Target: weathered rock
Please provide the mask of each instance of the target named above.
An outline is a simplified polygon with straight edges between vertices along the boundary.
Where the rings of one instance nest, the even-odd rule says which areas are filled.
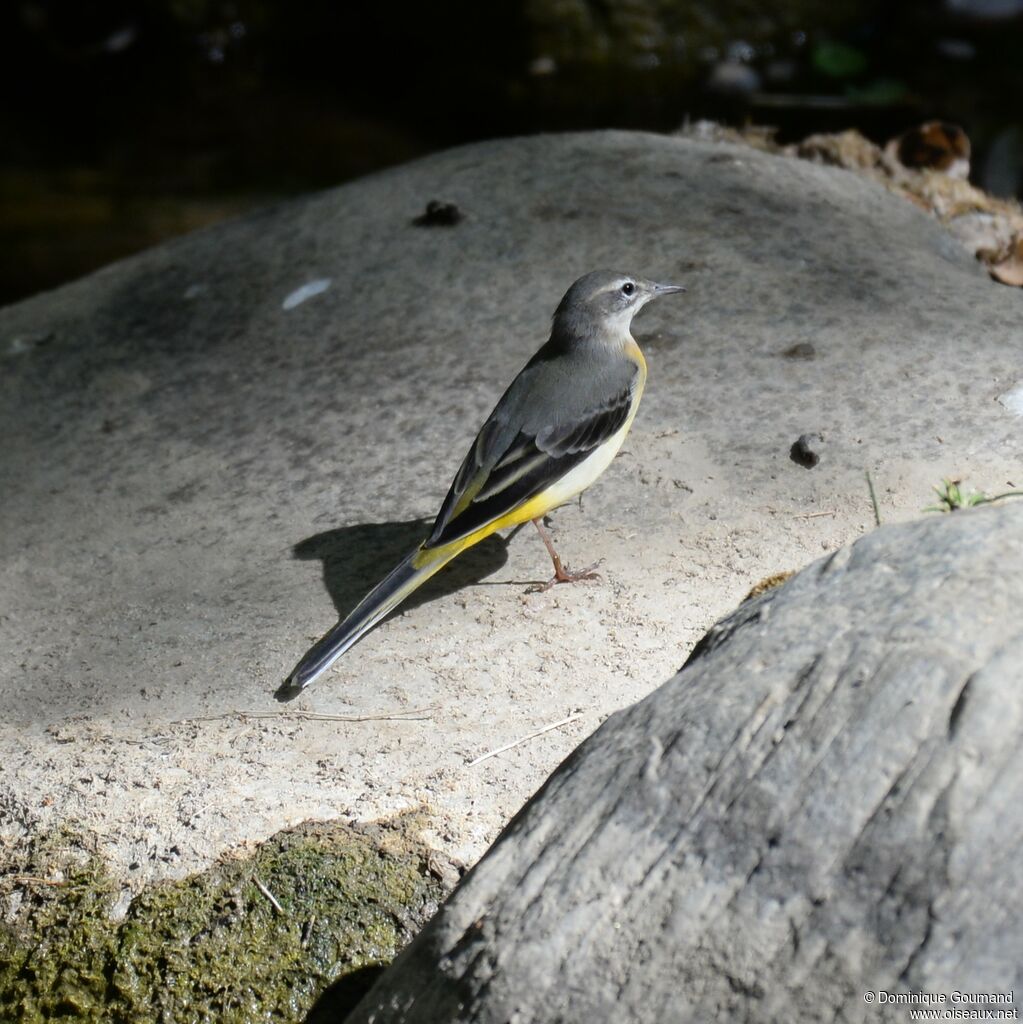
[[[1020,385],[1021,292],[994,285],[958,244],[912,204],[848,173],[730,145],[615,132],[509,140],[458,149],[177,241],[0,313],[0,809],[0,831],[11,839],[70,820],[96,832],[114,875],[132,882],[200,869],[223,849],[312,817],[373,818],[426,802],[435,816],[435,840],[454,856],[473,860],[562,758],[611,711],[634,702],[671,674],[691,645],[759,579],[809,562],[874,525],[864,470],[871,470],[884,520],[917,516],[942,476],[994,493],[1019,483],[1019,402],[997,402]],[[271,696],[300,653],[422,536],[478,426],[510,379],[545,338],[551,312],[567,285],[584,271],[610,265],[689,286],[679,302],[644,312],[634,325],[651,365],[644,401],[623,454],[583,501],[554,515],[560,550],[571,564],[602,559],[605,582],[525,596],[526,585],[549,572],[543,545],[526,532],[467,552],[302,697],[297,709],[353,718],[427,709],[397,722],[242,717],[239,712],[279,712]],[[810,473],[788,459],[792,440],[810,429],[827,437],[826,458]],[[467,761],[581,709],[580,720],[473,768]],[[446,228],[413,225],[433,198],[456,204],[464,219]]]
[[[884,528],[823,559],[714,626],[676,676],[640,703],[613,716],[562,765],[429,924],[370,991],[346,1024],[503,1022],[906,1021],[908,1009],[883,1001],[890,991],[944,994],[953,1006],[956,992],[990,994],[1019,1011],[1023,979],[1023,717],[1023,503]]]

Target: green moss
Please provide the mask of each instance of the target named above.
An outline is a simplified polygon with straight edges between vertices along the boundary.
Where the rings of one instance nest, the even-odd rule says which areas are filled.
[[[6,890],[14,895],[14,922],[0,926],[0,1020],[30,1023],[49,1021],[189,1024],[215,1020],[224,1024],[301,1020],[328,986],[333,986],[332,1014],[359,996],[373,967],[387,963],[433,911],[446,893],[427,870],[427,852],[410,834],[420,823],[407,817],[390,825],[358,830],[339,825],[309,825],[276,835],[248,858],[231,860],[182,881],[155,885],[135,897],[122,921],[112,922],[110,914],[117,891],[95,855],[83,850],[81,840],[66,835],[42,837],[7,877]],[[279,912],[255,882],[260,881],[282,908]],[[60,871],[61,885],[45,884]]]

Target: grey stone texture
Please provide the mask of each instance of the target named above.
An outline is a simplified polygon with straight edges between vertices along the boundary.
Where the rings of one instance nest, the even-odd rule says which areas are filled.
[[[563,764],[416,939],[378,981],[346,1024],[509,1022],[903,1021],[912,1019],[895,992],[947,999],[923,1007],[1019,1012],[1023,982],[1023,637],[1023,503],[882,528],[816,563],[719,622],[697,646],[683,670],[643,701],[614,715]]]

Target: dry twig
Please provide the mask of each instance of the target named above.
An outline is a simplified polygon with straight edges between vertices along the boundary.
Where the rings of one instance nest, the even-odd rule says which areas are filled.
[[[565,725],[582,717],[582,712],[577,712],[559,721],[552,723],[521,738],[486,753],[467,763],[467,767],[472,767],[485,760],[511,749],[545,733]]]
[[[283,916],[285,915],[285,911],[267,887],[261,881],[257,876],[253,876],[252,880],[257,889],[265,896],[277,913]]]
[[[39,876],[27,874],[17,874],[6,877],[4,880],[19,885],[41,885],[55,887],[60,887],[68,884],[67,880],[63,879],[51,879]]]
[[[263,719],[285,719],[292,718],[306,720],[347,722],[388,721],[420,721],[429,720],[429,712],[437,711],[438,705],[386,713],[347,716],[298,710],[286,711],[252,711],[238,710],[217,715],[197,716],[175,720],[172,724],[178,725],[198,722],[217,721],[232,718]]]

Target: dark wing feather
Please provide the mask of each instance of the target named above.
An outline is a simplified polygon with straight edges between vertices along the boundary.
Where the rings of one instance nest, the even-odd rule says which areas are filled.
[[[627,421],[633,398],[632,385],[624,388],[608,401],[575,419],[543,428],[534,435],[520,431],[498,451],[486,452],[495,435],[487,436],[492,420],[485,425],[458,472],[425,547],[436,547],[464,537],[507,514],[547,488],[581,462],[598,447],[613,436]]]

